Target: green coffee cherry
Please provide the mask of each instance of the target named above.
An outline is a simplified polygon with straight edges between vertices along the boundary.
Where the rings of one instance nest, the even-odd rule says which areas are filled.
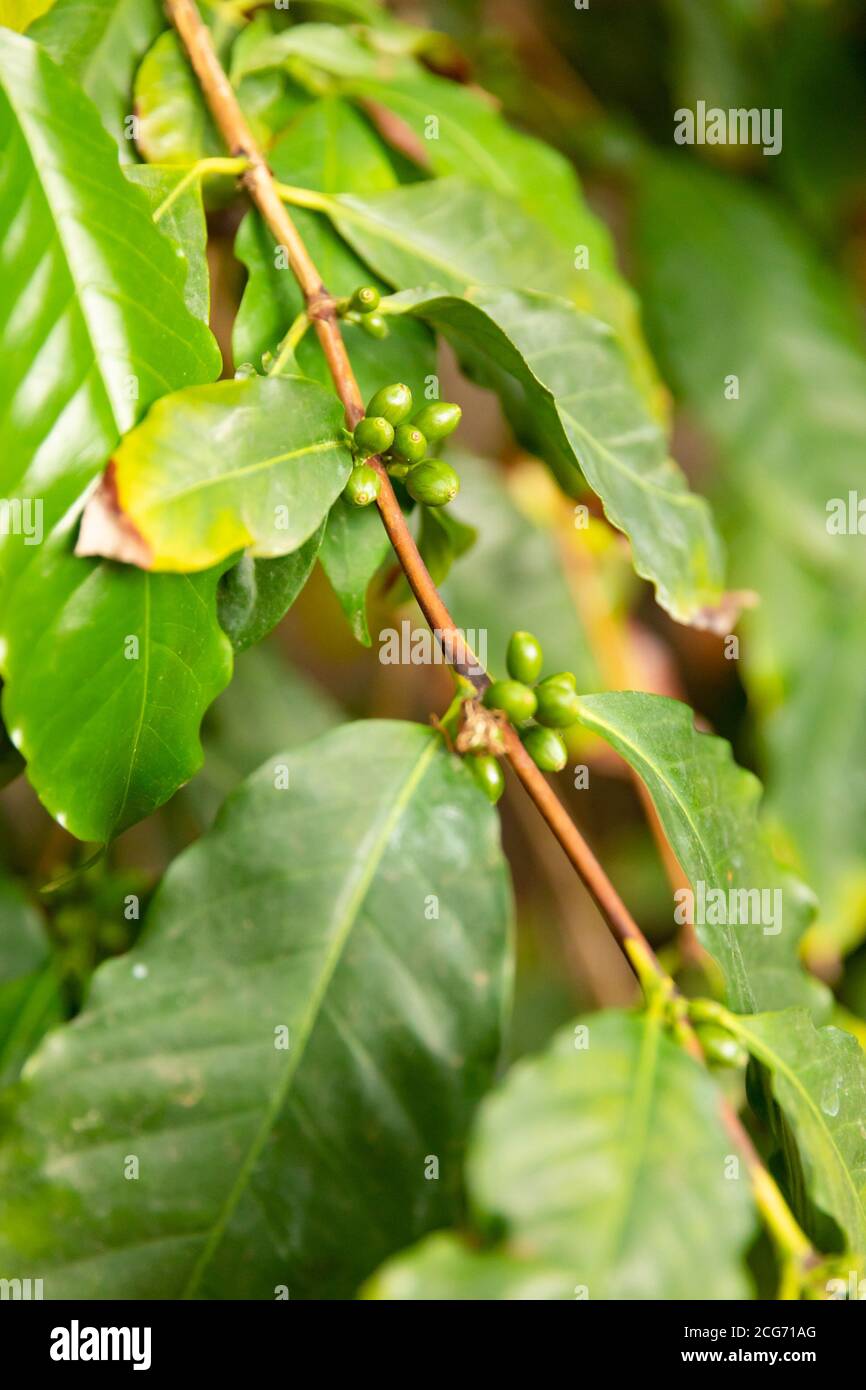
[[[411,468],[406,481],[407,490],[416,501],[431,507],[442,506],[453,500],[459,490],[459,478],[455,470],[448,464],[435,460],[427,460]]]
[[[552,729],[533,725],[522,737],[525,748],[539,769],[546,772],[559,772],[565,767],[567,760],[567,749],[561,735]]]
[[[485,692],[484,703],[488,708],[501,710],[516,724],[521,724],[532,718],[536,710],[536,696],[531,688],[517,680],[501,680],[493,683]]]
[[[504,791],[505,783],[504,775],[499,762],[496,758],[488,754],[468,754],[464,760],[477,784],[492,804],[496,804]]]
[[[349,302],[349,308],[363,314],[371,314],[378,309],[380,302],[380,293],[374,286],[361,286],[354,291]]]
[[[536,638],[528,631],[515,631],[509,641],[506,658],[507,669],[512,678],[530,685],[534,684],[540,675],[543,658],[541,647]]]
[[[360,455],[365,457],[382,453],[390,449],[394,439],[394,427],[385,417],[375,416],[366,416],[356,425],[353,436],[355,445]]]
[[[395,437],[392,449],[393,454],[413,465],[419,463],[425,458],[427,449],[427,439],[416,426],[407,423],[398,425],[395,431]]]
[[[405,420],[411,413],[413,405],[412,393],[409,387],[401,383],[393,383],[382,388],[374,394],[367,407],[366,415],[386,418],[395,427]]]
[[[564,671],[545,677],[543,684],[551,686],[558,685],[572,692],[576,692],[576,677],[572,672]]]
[[[426,437],[431,443],[440,440],[451,434],[457,427],[462,416],[462,411],[459,405],[445,402],[430,402],[417,413],[412,422]]]
[[[544,680],[536,687],[537,705],[536,717],[539,723],[549,728],[566,728],[577,722],[579,715],[579,702],[574,689],[558,675]]]
[[[699,1025],[696,1031],[707,1058],[717,1065],[729,1067],[744,1067],[749,1055],[737,1038],[718,1025],[707,1023]]]
[[[360,465],[353,469],[346,484],[343,495],[347,501],[356,506],[361,507],[367,506],[376,501],[381,489],[381,478],[376,469],[369,465]]]
[[[372,337],[380,340],[388,337],[389,331],[386,319],[381,313],[374,313],[361,314],[360,321],[361,327]]]
[[[407,462],[398,459],[394,459],[389,456],[386,466],[386,470],[390,477],[399,480],[405,480],[410,470],[410,466]]]

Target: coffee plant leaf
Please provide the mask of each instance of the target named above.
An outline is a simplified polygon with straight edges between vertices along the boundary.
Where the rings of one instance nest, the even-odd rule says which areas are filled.
[[[4,787],[17,778],[23,771],[25,766],[23,758],[11,740],[5,724],[0,718],[0,788]]]
[[[31,503],[42,544],[25,544],[27,534],[3,536],[0,557],[3,617],[0,626],[4,718],[12,740],[28,762],[28,777],[50,812],[80,838],[103,841],[167,799],[201,762],[197,733],[203,711],[229,678],[230,650],[215,618],[216,573],[192,581],[150,577],[72,557],[73,535],[85,494],[119,438],[163,392],[218,375],[221,360],[213,337],[183,304],[185,267],[150,218],[147,200],[119,171],[116,151],[91,104],[32,41],[5,33],[0,36],[0,112],[11,172],[0,198],[6,283],[21,289],[38,281],[42,287],[41,312],[25,321],[7,317],[3,331],[3,407],[16,426],[7,431],[0,473],[4,497]],[[34,361],[40,363],[39,409],[12,415],[10,402],[29,379]]]
[[[148,200],[156,226],[182,256],[187,266],[184,297],[187,307],[192,314],[206,324],[209,320],[210,302],[210,281],[207,260],[207,230],[200,181],[195,181],[172,197],[184,174],[182,167],[168,165],[137,164],[124,166],[125,175],[143,191]]]
[[[479,89],[440,77],[400,51],[382,50],[359,35],[323,24],[302,24],[273,35],[262,23],[249,26],[233,47],[234,79],[288,62],[290,69],[329,75],[336,90],[359,103],[387,140],[430,174],[460,176],[515,200],[545,242],[552,236],[565,254],[564,264],[574,268],[570,292],[580,306],[608,322],[619,335],[638,381],[656,410],[662,409],[659,383],[641,331],[635,296],[617,270],[611,235],[586,204],[571,162],[549,145],[508,125],[493,99]]]
[[[806,1010],[792,1008],[749,1016],[722,1015],[722,1021],[769,1074],[772,1094],[795,1140],[801,1167],[801,1180],[815,1206],[835,1220],[850,1250],[866,1256],[866,1138],[863,1131],[863,1116],[866,1111],[866,1056],[857,1040],[837,1026],[816,1028]]]
[[[662,696],[633,691],[580,696],[580,724],[603,738],[636,771],[648,789],[670,845],[691,886],[692,901],[676,899],[677,920],[684,923],[692,914],[699,939],[722,969],[730,1008],[742,1013],[801,1004],[821,1012],[826,1008],[826,991],[800,966],[798,948],[803,933],[814,913],[814,900],[805,886],[777,861],[758,811],[763,789],[755,776],[735,763],[728,742],[695,729],[694,712],[684,703]]]
[[[355,639],[368,648],[372,642],[367,615],[367,595],[370,584],[391,552],[391,546],[376,507],[357,508],[341,498],[332,507],[328,517],[320,554],[322,567],[348,621]]]
[[[344,726],[296,752],[275,755],[228,800],[214,828],[171,866],[150,910],[140,946],[97,971],[86,1010],[74,1023],[53,1034],[30,1061],[4,1152],[4,1213],[0,1220],[2,1263],[15,1276],[38,1269],[49,1297],[196,1297],[273,1298],[275,1287],[288,1284],[291,1297],[349,1296],[387,1255],[458,1215],[464,1133],[495,1066],[510,969],[510,891],[495,812],[434,731],[406,723],[367,721]],[[138,1181],[123,1176],[129,1154],[138,1159]],[[424,1176],[432,1155],[439,1180]]]
[[[110,479],[122,523],[115,529],[83,530],[81,546],[88,552],[123,558],[129,525],[141,541],[141,562],[148,570],[193,572],[209,568],[242,549],[266,559],[296,551],[318,529],[351,472],[352,456],[343,436],[343,411],[337,398],[317,384],[298,377],[253,377],[188,388],[159,400],[142,423],[124,437],[113,458]]]
[[[308,540],[292,553],[272,559],[258,559],[247,551],[237,563],[222,576],[217,593],[218,613],[220,624],[229,637],[235,651],[242,651],[262,640],[281,620],[300,594],[312,571],[321,548],[325,526],[324,521]]]
[[[352,108],[336,97],[310,104],[275,144],[268,160],[279,179],[329,193],[365,188],[386,189],[394,186],[397,180],[382,143]],[[265,352],[274,352],[304,303],[285,258],[255,211],[246,215],[237,234],[235,251],[249,273],[233,331],[234,360],[259,364]],[[346,321],[344,331],[348,351],[365,401],[387,380],[406,381],[420,402],[436,368],[432,334],[423,324],[407,320],[395,324],[385,340],[372,340],[360,326]],[[332,295],[349,296],[359,285],[371,283],[385,293],[385,282],[374,277],[322,215],[296,208],[292,215]],[[331,384],[326,363],[314,333],[309,331],[297,349],[297,362],[306,376],[327,386]]]
[[[165,16],[159,0],[56,0],[52,7],[28,29],[28,36],[37,42],[94,103],[106,128],[116,142],[122,163],[133,163],[135,152],[132,94],[134,72],[165,25]]]
[[[866,641],[866,568],[863,564],[863,500],[851,481],[861,475],[866,432],[866,363],[860,318],[853,297],[812,244],[772,199],[699,168],[680,172],[668,161],[649,162],[641,188],[639,234],[649,324],[674,388],[712,439],[719,459],[717,498],[730,549],[733,583],[757,591],[761,602],[744,617],[739,664],[759,723],[769,811],[789,838],[789,851],[820,897],[820,915],[807,943],[817,955],[850,951],[866,933],[866,779],[851,773],[866,763],[863,648]],[[727,326],[723,346],[716,329],[721,313]],[[833,700],[827,700],[827,674],[832,671]],[[700,256],[700,288],[694,281]]]
[[[567,1265],[558,1267],[541,1259],[523,1258],[508,1251],[471,1249],[455,1234],[440,1232],[426,1238],[411,1250],[388,1261],[364,1286],[362,1294],[365,1299],[392,1301],[476,1301],[573,1301],[577,1296],[573,1269]]]
[[[59,982],[51,964],[48,940],[39,915],[29,902],[18,884],[4,875],[0,875],[0,1083],[7,1084],[15,1079],[27,1057],[48,1028],[59,1022],[62,1017]]]
[[[478,539],[478,529],[464,521],[449,509],[425,507],[421,509],[418,537],[418,549],[436,585],[443,584],[457,559],[471,551]]]
[[[748,1182],[731,1168],[730,1139],[721,1121],[719,1091],[705,1070],[671,1040],[657,1014],[604,1011],[559,1032],[545,1054],[518,1062],[483,1103],[468,1146],[467,1179],[472,1224],[479,1236],[494,1236],[501,1296],[528,1297],[541,1265],[541,1289],[560,1288],[559,1297],[606,1299],[734,1299],[749,1296],[741,1259],[755,1227]],[[379,1271],[371,1286],[389,1291],[403,1283],[405,1297],[436,1296],[437,1258],[427,1242]],[[462,1264],[464,1296],[481,1298],[489,1280],[487,1251]],[[427,1295],[421,1280],[432,1273],[433,1292]],[[444,1257],[454,1262],[454,1246],[448,1246]]]
[[[472,374],[497,390],[520,435],[549,463],[567,491],[576,492],[583,478],[602,500],[608,520],[630,538],[636,572],[653,583],[659,603],[679,621],[710,627],[731,621],[722,588],[724,564],[722,549],[707,502],[690,491],[686,478],[670,456],[664,432],[650,414],[634,384],[612,330],[561,299],[529,292],[483,287],[468,288],[463,296],[441,296],[423,289],[389,299],[388,309],[418,314],[449,338]]]
[[[160,34],[148,51],[135,74],[134,105],[138,120],[137,147],[147,161],[162,164],[190,165],[201,159],[225,155],[226,151],[176,34],[171,30]]]

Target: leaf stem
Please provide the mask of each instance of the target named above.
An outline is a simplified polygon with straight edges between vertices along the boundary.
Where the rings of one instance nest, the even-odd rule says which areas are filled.
[[[157,223],[170,209],[186,190],[190,186],[200,179],[209,174],[225,175],[242,174],[246,168],[248,161],[244,158],[208,157],[200,160],[191,166],[168,195],[153,213],[153,221]]]
[[[166,11],[182,41],[213,116],[234,158],[248,161],[242,177],[252,199],[278,243],[282,245],[305,300],[350,429],[364,416],[364,403],[341,335],[337,300],[329,293],[281,197],[281,189],[303,206],[321,209],[332,204],[324,196],[276,183],[253,136],[193,0],[166,0]],[[639,957],[644,977],[657,978],[662,989],[673,997],[679,995],[619,894],[548,781],[525,750],[513,725],[503,727],[507,756],[515,772],[597,904],[618,944],[634,967]],[[381,460],[374,456],[366,461],[380,472],[382,485],[377,504],[389,539],[426,621],[444,650],[450,653],[453,670],[482,694],[491,680],[464,639],[436,587],[417,548]],[[812,1251],[769,1173],[762,1166],[750,1138],[732,1107],[722,1098],[722,1119],[744,1156],[751,1175],[757,1202],[782,1248],[804,1254]],[[687,1018],[680,1019],[679,1038],[696,1061],[705,1064],[703,1050]]]
[[[296,349],[303,338],[311,323],[310,317],[306,310],[302,310],[295,319],[289,330],[280,343],[277,355],[266,372],[268,376],[279,375],[288,362],[294,360]]]

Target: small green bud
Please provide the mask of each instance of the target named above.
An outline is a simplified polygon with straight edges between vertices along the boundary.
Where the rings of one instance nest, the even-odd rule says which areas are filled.
[[[735,1036],[720,1026],[710,1023],[704,1023],[697,1027],[698,1038],[708,1059],[717,1065],[729,1067],[744,1067],[748,1059],[748,1053]]]
[[[353,469],[346,484],[343,495],[347,501],[356,506],[361,507],[367,506],[376,501],[381,489],[381,478],[376,469],[369,465],[360,465]]]
[[[431,443],[440,440],[451,434],[457,427],[462,416],[462,411],[459,405],[445,402],[430,402],[417,413],[412,422],[426,437]]]
[[[477,784],[494,806],[499,800],[504,790],[505,782],[503,771],[498,760],[490,754],[468,754],[464,760]]]
[[[437,460],[427,460],[411,468],[406,481],[407,490],[415,500],[425,505],[433,507],[445,505],[453,500],[459,490],[459,478],[455,470],[448,464]]]
[[[416,426],[407,423],[398,425],[395,431],[395,437],[391,452],[413,465],[420,463],[425,457],[427,449],[427,439]]]
[[[566,728],[577,722],[579,715],[579,701],[574,689],[557,675],[544,680],[536,687],[537,705],[537,719],[540,724],[550,728]]]
[[[554,730],[535,725],[522,735],[524,746],[540,770],[547,772],[559,772],[565,767],[567,760],[567,751],[566,746],[560,734]]]
[[[360,318],[360,323],[362,327],[370,336],[380,340],[388,337],[389,333],[388,325],[385,318],[381,313],[372,313],[362,314]]]
[[[396,427],[411,414],[413,403],[412,393],[409,387],[401,383],[393,383],[378,390],[369,401],[366,412],[368,416],[382,416]]]
[[[531,685],[536,682],[541,672],[543,657],[540,645],[535,637],[527,631],[515,631],[509,641],[506,658],[507,669],[512,678]]]
[[[374,312],[378,309],[380,302],[380,293],[374,286],[361,286],[354,291],[350,298],[349,305],[351,309],[363,314],[369,314]]]
[[[387,472],[392,479],[405,480],[410,470],[410,465],[406,462],[402,460],[392,458],[388,456],[386,467]]]
[[[390,449],[394,439],[394,429],[391,423],[383,417],[366,416],[356,425],[353,436],[355,445],[360,455],[365,457],[382,453]]]
[[[485,692],[484,703],[488,708],[501,710],[516,724],[521,724],[532,718],[536,710],[536,695],[530,687],[516,680],[501,680],[493,683]]]

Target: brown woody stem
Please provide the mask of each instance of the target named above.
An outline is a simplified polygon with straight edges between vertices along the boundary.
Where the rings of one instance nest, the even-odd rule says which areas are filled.
[[[351,430],[364,415],[364,404],[340,330],[337,301],[330,295],[281,197],[279,188],[250,130],[194,0],[165,0],[167,15],[181,38],[212,114],[233,158],[247,160],[241,179],[273,235],[285,249],[289,264],[301,290]],[[513,769],[596,902],[614,936],[644,985],[648,974],[663,989],[676,995],[676,990],[620,896],[549,783],[526,752],[513,726],[504,728],[506,752]],[[374,457],[366,460],[379,471],[383,484],[377,503],[387,534],[424,617],[457,672],[481,694],[491,682],[455,624],[422,559],[381,461]],[[783,1250],[801,1257],[811,1250],[768,1172],[762,1166],[749,1137],[732,1106],[722,1100],[723,1120],[744,1155],[758,1202]],[[699,1041],[685,1017],[679,1026],[680,1041],[700,1062],[705,1061]]]

